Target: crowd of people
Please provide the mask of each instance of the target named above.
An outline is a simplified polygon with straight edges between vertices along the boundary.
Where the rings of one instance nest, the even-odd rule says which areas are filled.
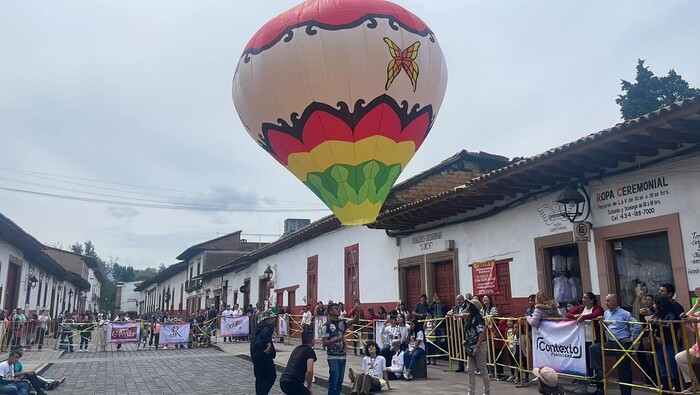
[[[430,304],[426,295],[422,295],[419,303],[410,312],[400,300],[394,309],[388,312],[382,307],[363,310],[358,299],[350,311],[346,311],[342,303],[318,303],[314,309],[307,305],[301,314],[302,344],[299,354],[291,373],[283,376],[284,388],[295,388],[284,393],[311,393],[298,390],[303,387],[310,391],[310,381],[305,380],[316,358],[313,346],[314,317],[322,315],[328,318],[321,328],[322,344],[326,354],[329,373],[329,395],[339,394],[346,370],[353,385],[352,394],[366,394],[392,388],[390,380],[412,380],[417,360],[427,356],[427,364],[436,363],[434,344],[445,340],[445,326],[441,325],[434,329],[435,318],[452,317],[463,330],[463,355],[466,362],[458,361],[455,372],[468,372],[467,391],[472,394],[476,392],[477,378],[481,378],[484,394],[489,394],[492,380],[514,383],[515,388],[527,387],[535,382],[540,393],[553,394],[565,393],[551,368],[532,369],[532,343],[525,334],[540,326],[543,320],[573,320],[584,327],[587,374],[574,382],[568,392],[604,394],[603,354],[621,359],[617,370],[621,395],[632,394],[632,358],[636,359],[646,376],[641,385],[656,387],[660,390],[691,394],[691,366],[700,362],[700,352],[697,344],[687,345],[681,331],[693,322],[700,332],[700,298],[688,312],[675,300],[675,287],[671,284],[662,284],[654,295],[639,293],[639,307],[632,312],[621,308],[616,294],[605,295],[601,300],[593,292],[583,292],[580,299],[558,302],[541,292],[528,296],[528,306],[520,317],[503,317],[490,296],[457,295],[454,306],[448,309],[436,294]],[[364,356],[361,367],[346,369],[346,352],[351,343]],[[360,320],[384,321],[382,332],[375,340],[373,330],[358,330]],[[257,331],[252,341],[273,344],[272,338],[262,340]],[[274,337],[274,320],[269,321],[268,333]],[[426,333],[431,333],[431,341],[426,341]],[[265,347],[258,346],[266,356]],[[264,388],[258,393],[267,394]]]

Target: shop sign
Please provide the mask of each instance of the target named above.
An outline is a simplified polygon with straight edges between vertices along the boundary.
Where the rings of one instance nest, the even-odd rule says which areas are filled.
[[[568,221],[563,215],[560,204],[553,200],[542,204],[537,207],[537,211],[540,217],[549,230],[549,233],[559,233],[567,230],[566,225]]]
[[[670,184],[665,176],[644,179],[639,181],[623,183],[599,190],[591,196],[596,218],[604,218],[603,222],[610,223],[617,223],[657,216],[671,204],[669,201],[672,194]]]
[[[700,258],[700,232],[692,232],[690,236],[690,250],[692,251],[690,259],[690,264],[696,267],[687,267],[687,274],[689,275],[696,276],[700,275]]]
[[[499,293],[498,282],[496,272],[496,264],[494,260],[483,262],[477,262],[472,264],[472,271],[473,291],[475,295],[494,295]]]
[[[437,245],[436,242],[442,238],[442,233],[443,232],[439,231],[417,236],[411,238],[412,245],[419,247],[420,251],[428,251],[432,249]]]

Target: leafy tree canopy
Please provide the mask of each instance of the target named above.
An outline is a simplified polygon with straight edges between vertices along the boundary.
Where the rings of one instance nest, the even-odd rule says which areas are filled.
[[[618,95],[616,102],[619,106],[623,119],[627,120],[632,119],[651,112],[680,100],[700,94],[700,89],[692,88],[675,70],[671,69],[666,77],[658,77],[644,65],[645,60],[639,59],[636,68],[637,75],[634,82],[630,82],[625,80],[621,80],[621,88],[624,94]]]
[[[153,276],[166,268],[162,262],[158,268],[134,269],[132,265],[127,266],[118,264],[118,258],[109,257],[109,261],[103,260],[96,252],[92,242],[89,240],[82,244],[77,242],[70,246],[69,250],[73,252],[94,258],[97,262],[98,268],[104,275],[107,279],[106,283],[102,285],[100,308],[105,311],[114,311],[116,303],[116,282],[120,282],[143,281]]]

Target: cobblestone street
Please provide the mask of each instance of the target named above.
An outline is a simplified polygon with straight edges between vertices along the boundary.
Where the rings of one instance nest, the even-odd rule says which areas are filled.
[[[53,394],[90,395],[97,394],[254,394],[254,380],[251,363],[236,356],[211,349],[199,349],[191,350],[173,349],[153,351],[137,351],[130,345],[124,347],[124,351],[110,352],[66,353],[41,374],[45,377],[52,378],[68,377],[66,383],[57,389]],[[278,379],[271,393],[277,395],[281,394]],[[322,389],[316,393],[323,393]]]

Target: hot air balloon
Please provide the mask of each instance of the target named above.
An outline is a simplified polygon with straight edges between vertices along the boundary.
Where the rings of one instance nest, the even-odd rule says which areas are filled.
[[[400,6],[385,0],[309,0],[270,20],[250,40],[238,62],[234,76],[232,90],[234,105],[247,131],[256,142],[316,194],[333,212],[343,225],[362,225],[374,222],[392,186],[426,138],[443,100],[447,79],[445,60],[434,34],[422,20]]]

